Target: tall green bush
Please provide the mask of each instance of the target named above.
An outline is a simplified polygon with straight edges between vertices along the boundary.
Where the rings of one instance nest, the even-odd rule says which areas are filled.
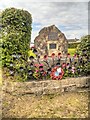
[[[27,11],[19,9],[13,8],[8,8],[10,9],[5,9],[2,13],[2,18],[1,22],[2,24],[1,37],[0,41],[1,39],[2,51],[2,67],[5,68],[5,67],[8,68],[8,75],[10,74],[14,76],[18,76],[17,80],[18,79],[23,78],[24,81],[27,78],[26,73],[26,69],[28,56],[29,46],[30,46],[31,34],[32,27],[31,26],[32,22],[32,18],[30,13]]]
[[[77,49],[77,53],[82,56],[83,60],[82,63],[83,61],[82,71],[84,75],[90,75],[90,35],[85,35],[87,36],[83,36],[81,39],[81,41],[80,45],[78,45]]]
[[[77,48],[77,52],[82,55],[84,50],[89,57],[90,55],[90,35],[86,35],[86,36],[81,37],[81,42],[78,46]]]

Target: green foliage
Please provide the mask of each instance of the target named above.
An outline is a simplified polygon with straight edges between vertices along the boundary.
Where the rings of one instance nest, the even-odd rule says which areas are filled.
[[[1,23],[2,25],[2,29],[0,33],[1,39],[0,37],[0,41],[2,48],[2,67],[6,67],[10,70],[14,71],[14,72],[16,75],[17,76],[22,79],[22,78],[26,79],[26,71],[23,71],[26,69],[28,56],[29,46],[30,46],[31,32],[32,28],[31,27],[32,21],[31,14],[27,11],[14,8],[8,8],[10,9],[5,9],[2,13],[2,19]],[[23,67],[22,74],[20,72],[20,68]]]
[[[82,67],[82,74],[86,75],[90,75],[90,35],[87,35],[81,38],[81,43],[77,48],[77,53],[81,55],[83,59],[83,63],[84,65]]]
[[[29,57],[32,56],[35,58],[36,58],[36,56],[31,49],[30,51],[29,49],[28,54]]]
[[[69,45],[68,43],[68,48],[75,48],[81,43],[70,43]]]
[[[85,35],[87,36],[83,36],[81,39],[81,44],[77,46],[77,52],[82,55],[83,54],[82,50],[83,52],[85,50],[87,55],[90,56],[90,35]]]

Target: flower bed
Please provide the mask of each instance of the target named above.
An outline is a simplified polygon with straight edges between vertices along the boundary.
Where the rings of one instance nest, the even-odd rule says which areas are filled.
[[[63,57],[61,54],[62,53],[58,53],[57,57],[53,52],[51,56],[45,55],[41,61],[40,55],[38,55],[38,52],[33,46],[32,50],[36,56],[35,58],[32,56],[29,57],[29,61],[27,62],[27,66],[24,67],[22,66],[19,67],[19,75],[20,73],[22,77],[24,72],[25,72],[27,76],[26,75],[27,81],[34,80],[45,80],[49,79],[54,80],[61,80],[62,78],[71,77],[78,77],[82,76],[89,75],[89,72],[87,70],[88,65],[90,64],[90,60],[89,56],[87,56],[85,52],[87,51],[82,51],[82,55],[76,54],[73,56],[72,56],[68,53],[67,55]],[[13,63],[10,63],[10,67],[9,76],[11,76],[15,77],[16,74],[17,76],[17,70],[15,70],[14,71],[13,66],[14,68]]]

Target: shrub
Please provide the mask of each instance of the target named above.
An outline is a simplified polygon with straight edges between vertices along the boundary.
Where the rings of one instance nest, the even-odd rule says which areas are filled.
[[[28,57],[29,45],[30,47],[31,32],[32,28],[31,27],[32,21],[31,14],[27,11],[14,8],[8,8],[10,9],[5,9],[2,13],[2,19],[1,23],[2,25],[2,29],[0,33],[1,35],[2,33],[2,38],[0,40],[1,40],[2,50],[2,67],[5,68],[5,66],[8,70],[8,75],[11,74],[11,75],[15,75],[16,77],[18,76],[17,80],[18,79],[22,79],[22,77],[24,81],[27,78],[26,73],[26,69]],[[20,72],[21,71],[23,72]]]
[[[75,48],[81,43],[69,43],[68,46],[68,48]]]
[[[80,61],[83,63],[82,70],[82,74],[86,75],[90,75],[90,35],[85,35],[87,36],[83,36],[81,39],[81,43],[77,48],[77,53],[80,55],[82,60]]]

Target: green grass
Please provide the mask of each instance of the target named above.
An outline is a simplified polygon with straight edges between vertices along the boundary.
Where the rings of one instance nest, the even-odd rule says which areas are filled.
[[[72,54],[70,55],[73,56],[75,54],[76,50],[75,48],[69,48],[68,51],[68,53]]]

